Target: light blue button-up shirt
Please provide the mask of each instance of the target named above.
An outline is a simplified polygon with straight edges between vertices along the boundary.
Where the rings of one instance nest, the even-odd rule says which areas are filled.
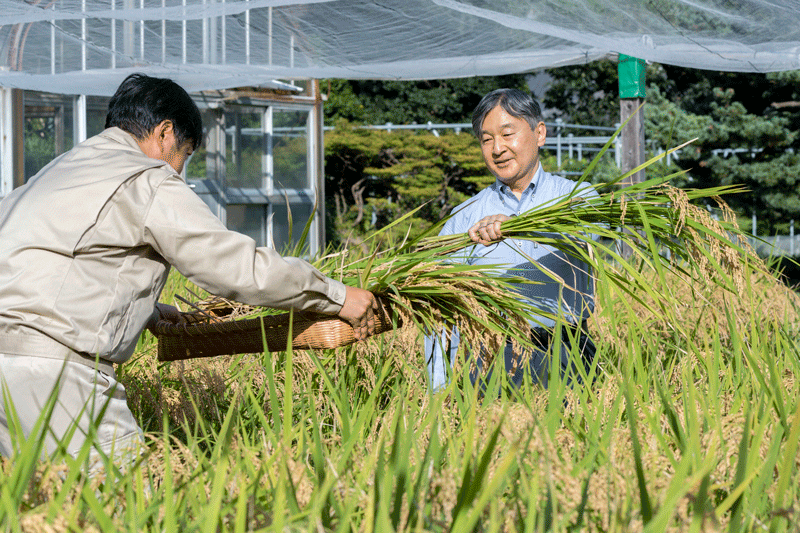
[[[497,265],[499,271],[533,280],[536,284],[519,284],[519,292],[544,313],[533,318],[531,326],[548,328],[556,325],[553,316],[562,316],[572,323],[581,323],[594,308],[592,279],[587,264],[551,246],[524,239],[505,239],[487,246],[476,244],[453,256],[452,260],[460,261],[470,264]],[[445,224],[439,235],[465,233],[476,223],[485,217],[500,214],[515,216],[568,195],[576,188],[576,182],[545,172],[540,164],[530,184],[518,199],[507,185],[499,180],[453,210],[453,215]],[[456,331],[448,344],[450,349],[445,349],[443,337],[426,336],[425,347],[431,384],[434,390],[447,383],[444,352],[448,352],[447,360],[452,361],[458,345],[458,335]],[[580,187],[587,189],[579,195],[587,197],[597,196],[597,192],[586,183]]]

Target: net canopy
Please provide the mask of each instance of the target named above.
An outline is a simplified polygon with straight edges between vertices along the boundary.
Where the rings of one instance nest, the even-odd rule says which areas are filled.
[[[708,70],[763,72],[800,69],[800,0],[384,0],[369,2],[359,0],[0,0],[0,86],[69,94],[111,95],[125,75],[135,71],[172,78],[190,91],[256,86],[282,87],[280,80],[320,78],[369,79],[433,79],[516,73],[588,62],[621,53],[654,62]]]

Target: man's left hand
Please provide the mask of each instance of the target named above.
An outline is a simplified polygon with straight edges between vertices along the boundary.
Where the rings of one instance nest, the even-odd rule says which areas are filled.
[[[468,230],[468,234],[472,241],[486,246],[503,238],[501,230],[501,224],[512,217],[500,214],[485,217],[479,221]]]

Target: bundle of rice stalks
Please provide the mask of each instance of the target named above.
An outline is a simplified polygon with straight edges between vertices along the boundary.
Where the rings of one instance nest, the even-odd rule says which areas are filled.
[[[645,306],[662,301],[650,282],[641,272],[642,265],[652,269],[663,279],[667,272],[681,272],[680,279],[712,281],[732,290],[741,289],[745,265],[763,268],[720,196],[742,191],[735,187],[681,190],[669,185],[670,176],[618,189],[617,184],[665,156],[661,154],[609,184],[597,186],[598,196],[589,198],[573,193],[507,221],[502,227],[504,236],[516,239],[529,239],[554,248],[581,260],[595,273],[600,272]],[[511,276],[494,265],[471,265],[447,259],[457,252],[474,245],[467,235],[435,236],[444,221],[414,239],[409,239],[393,249],[350,260],[348,250],[319,259],[315,264],[321,271],[348,284],[365,288],[384,298],[394,312],[394,320],[431,332],[450,332],[455,325],[468,349],[494,353],[510,337],[517,345],[530,346],[530,324],[535,323],[537,316],[564,320],[535,306],[518,296],[519,284],[533,283],[523,278]],[[722,221],[715,218],[701,204],[714,201],[723,213]],[[412,212],[377,232],[375,236],[403,223],[412,216]],[[599,155],[579,181],[587,183]],[[264,309],[254,309],[248,316],[270,314]],[[622,257],[620,244],[634,256]]]

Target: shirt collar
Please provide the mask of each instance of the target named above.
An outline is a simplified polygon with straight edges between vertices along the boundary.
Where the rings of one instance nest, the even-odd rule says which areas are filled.
[[[541,181],[544,171],[541,162],[540,162],[529,184],[523,192],[523,197],[533,194]],[[503,195],[513,195],[508,186],[498,179],[496,179],[493,185],[494,188],[497,193]]]
[[[108,139],[119,144],[120,148],[131,151],[136,153],[146,160],[150,162],[149,166],[153,168],[158,167],[164,167],[183,180],[183,177],[178,173],[167,163],[161,160],[148,157],[142,150],[134,136],[128,132],[118,127],[111,127],[106,129],[98,135]]]
[[[100,135],[140,152],[144,155],[139,145],[133,135],[117,127],[111,127],[104,130]]]

